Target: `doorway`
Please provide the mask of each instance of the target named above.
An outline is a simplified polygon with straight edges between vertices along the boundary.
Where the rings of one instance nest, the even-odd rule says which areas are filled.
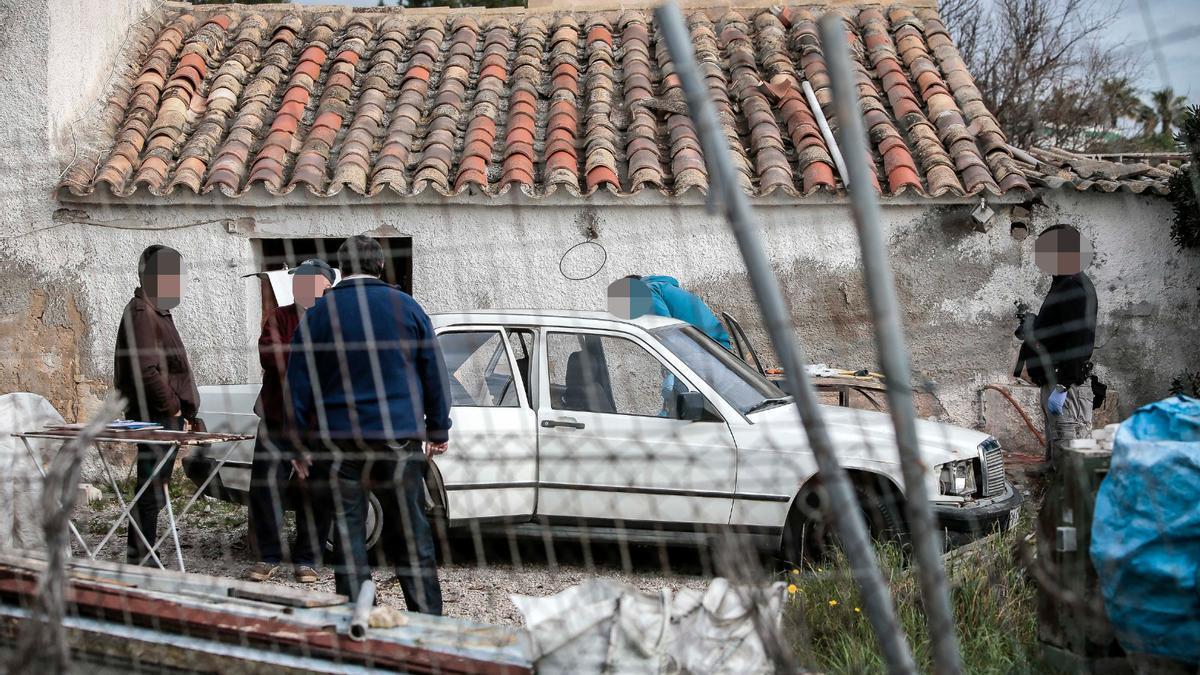
[[[305,260],[312,258],[320,258],[337,268],[336,252],[344,241],[342,237],[327,238],[297,238],[257,239],[259,258],[262,270],[267,271],[296,267]],[[412,237],[375,237],[384,249],[385,264],[382,279],[411,295],[412,291]]]

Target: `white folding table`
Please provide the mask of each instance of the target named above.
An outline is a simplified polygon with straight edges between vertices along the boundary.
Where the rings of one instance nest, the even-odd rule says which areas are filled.
[[[89,559],[94,560],[123,522],[127,521],[148,552],[140,562],[151,560],[161,568],[165,568],[156,551],[169,535],[173,539],[179,570],[186,571],[178,535],[177,521],[167,487],[169,480],[162,482],[168,520],[168,530],[152,544],[131,515],[133,507],[163,470],[170,472],[174,467],[164,467],[168,458],[173,458],[181,447],[196,447],[230,443],[230,448],[217,463],[177,516],[181,521],[233,453],[235,442],[253,439],[252,435],[154,429],[150,430],[106,430],[93,440],[106,475],[122,509],[120,514],[94,549],[89,547],[72,520],[69,524],[72,533]],[[162,446],[166,449],[151,473],[151,478],[137,490],[132,500],[127,503],[103,452],[98,451],[101,444],[130,443]],[[46,439],[67,442],[77,437],[79,430],[66,428],[40,430],[14,434],[22,441],[42,476],[45,477],[45,470],[29,442],[30,439]]]

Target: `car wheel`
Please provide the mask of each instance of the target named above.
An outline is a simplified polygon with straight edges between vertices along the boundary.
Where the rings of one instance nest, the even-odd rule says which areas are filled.
[[[381,505],[377,497],[373,494],[368,494],[367,520],[366,524],[367,534],[366,546],[369,553],[373,553],[380,541],[383,522]],[[331,525],[330,531],[327,537],[325,547],[328,552],[333,552],[335,532],[335,526]]]
[[[816,485],[805,488],[797,497],[789,513],[782,541],[781,556],[787,562],[811,564],[828,560],[840,546],[835,524],[829,509],[822,507],[828,498],[823,486]],[[908,531],[902,515],[903,507],[898,493],[888,484],[860,481],[852,486],[870,537],[877,544],[891,544],[904,548],[908,543]]]

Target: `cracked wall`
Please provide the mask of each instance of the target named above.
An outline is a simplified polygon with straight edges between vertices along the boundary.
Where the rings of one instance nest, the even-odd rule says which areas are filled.
[[[770,352],[732,235],[696,195],[667,206],[658,195],[580,200],[562,195],[532,203],[515,193],[499,199],[418,197],[396,205],[349,198],[310,201],[300,190],[283,200],[252,194],[234,202],[214,194],[123,205],[57,202],[51,194],[61,167],[54,157],[70,157],[63,138],[72,118],[91,103],[74,89],[83,75],[71,67],[80,58],[98,64],[120,36],[113,30],[138,3],[45,2],[0,3],[0,70],[7,90],[0,103],[0,273],[0,393],[23,388],[44,393],[70,417],[88,411],[107,388],[117,321],[136,283],[136,257],[151,242],[174,246],[189,260],[184,301],[175,314],[201,384],[257,382],[258,284],[241,276],[258,270],[256,237],[341,237],[371,230],[412,236],[414,295],[432,311],[478,308],[604,308],[607,283],[626,274],[672,274],[715,306],[740,318],[760,352]],[[1010,236],[1005,205],[985,232],[967,218],[971,205],[887,200],[883,213],[916,381],[931,390],[950,420],[972,427],[980,424],[980,386],[1008,380],[1014,358],[1013,300],[1022,299],[1036,307],[1050,283],[1033,265],[1033,237],[1020,241]],[[1032,230],[1060,221],[1076,224],[1094,240],[1097,255],[1091,271],[1101,301],[1097,370],[1119,392],[1123,411],[1163,396],[1171,376],[1186,368],[1200,370],[1194,327],[1200,319],[1200,257],[1178,252],[1169,241],[1170,210],[1166,200],[1122,194],[1062,192],[1047,194],[1047,206],[1033,211]],[[797,333],[812,360],[838,366],[875,368],[873,340],[849,208],[844,201],[817,196],[798,203],[769,198],[755,203],[771,264],[781,279]],[[50,50],[51,37],[69,32],[79,16],[96,27],[88,53],[72,51],[70,40]]]

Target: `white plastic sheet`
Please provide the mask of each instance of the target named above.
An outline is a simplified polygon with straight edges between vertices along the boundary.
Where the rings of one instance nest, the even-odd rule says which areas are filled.
[[[610,581],[589,581],[548,597],[511,596],[524,617],[531,639],[539,674],[634,673],[746,674],[774,672],[773,665],[765,651],[754,622],[754,608],[745,601],[754,596],[764,599],[763,615],[777,626],[786,594],[785,584],[775,583],[755,594],[741,592],[724,579],[716,578],[705,591],[663,589],[656,595],[644,593],[634,587]]]
[[[0,550],[9,550],[13,548],[44,549],[41,514],[42,476],[21,439],[12,434],[44,428],[48,424],[63,423],[63,418],[45,398],[32,393],[14,393],[0,396]],[[30,445],[44,466],[57,450],[61,442],[44,440],[29,440]]]

